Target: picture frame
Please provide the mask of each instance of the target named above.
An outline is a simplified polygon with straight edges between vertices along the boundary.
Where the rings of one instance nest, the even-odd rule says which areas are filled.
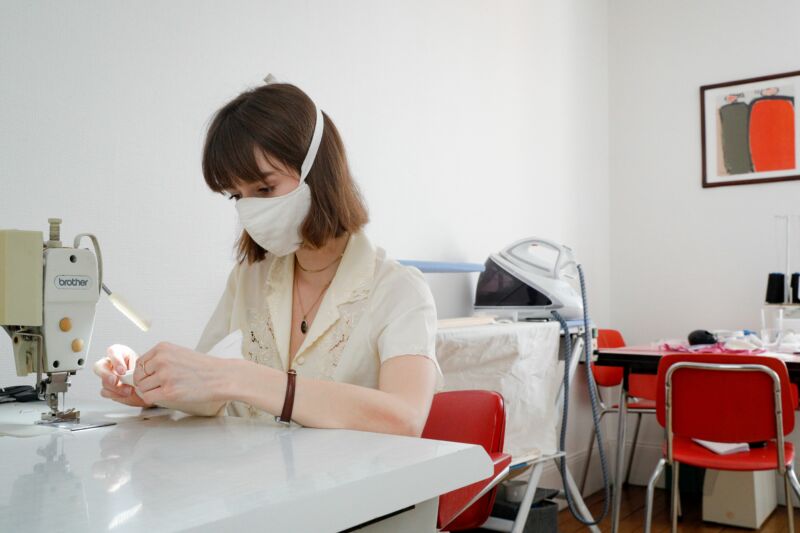
[[[800,118],[795,100],[800,94],[800,71],[783,73],[702,86],[700,90],[702,157],[702,188],[800,180]]]

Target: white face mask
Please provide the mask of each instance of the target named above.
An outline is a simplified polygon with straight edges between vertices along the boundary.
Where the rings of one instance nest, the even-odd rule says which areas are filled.
[[[242,198],[235,203],[240,222],[252,239],[263,248],[277,256],[285,256],[297,250],[302,245],[301,227],[310,209],[311,203],[310,189],[305,181],[312,166],[321,142],[324,122],[322,114],[315,103],[316,121],[310,146],[301,166],[300,184],[296,189],[280,197],[266,198]]]

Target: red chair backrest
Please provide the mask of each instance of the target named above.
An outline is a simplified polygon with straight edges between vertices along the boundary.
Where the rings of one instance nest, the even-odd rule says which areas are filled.
[[[675,435],[719,442],[750,442],[770,440],[777,437],[773,385],[773,381],[766,373],[755,371],[726,371],[690,368],[683,368],[675,371],[672,376],[672,430]],[[762,365],[776,372],[780,380],[783,428],[784,436],[792,432],[795,423],[787,368],[783,361],[773,357],[760,355],[702,354],[673,354],[662,358],[659,365],[656,403],[658,423],[666,428],[666,374],[671,365],[681,362],[751,365]]]
[[[482,390],[467,390],[442,392],[435,395],[422,437],[432,439],[481,445],[490,455],[502,452],[504,444],[505,428],[505,409],[502,395],[495,392]],[[446,530],[457,531],[479,527],[490,516],[496,496],[496,487],[492,489],[457,516],[452,515],[470,500],[463,501],[465,488],[440,496],[437,527],[446,526]]]
[[[655,401],[656,375],[640,374],[633,373],[629,375],[628,390],[629,396],[637,398]],[[619,367],[598,366],[593,364],[592,369],[595,380],[598,385],[604,387],[611,387],[621,384],[623,377],[623,369]],[[598,348],[618,348],[626,346],[623,336],[618,330],[600,329],[598,333]]]
[[[619,385],[622,381],[623,377],[623,369],[620,367],[601,366],[592,364],[592,370],[595,381],[598,386],[607,387],[611,387]],[[616,330],[604,329],[599,329],[597,343],[599,349],[608,348],[617,348],[625,346],[625,342],[620,332]]]
[[[657,398],[657,375],[653,374],[641,374],[631,373],[629,376],[629,388],[628,392],[629,396],[641,399],[655,401]]]
[[[480,445],[489,453],[503,451],[505,431],[505,412],[503,398],[498,392],[482,390],[465,390],[463,391],[450,391],[438,393],[434,397],[427,421],[422,433],[423,438]]]

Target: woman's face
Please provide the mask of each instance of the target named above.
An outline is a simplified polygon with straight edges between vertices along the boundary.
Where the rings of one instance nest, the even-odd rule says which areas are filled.
[[[260,148],[254,148],[255,158],[262,176],[262,180],[255,182],[239,182],[232,188],[226,190],[228,197],[235,200],[242,198],[255,197],[265,198],[282,196],[296,189],[299,185],[299,174],[292,169],[288,168],[278,161],[270,162]]]

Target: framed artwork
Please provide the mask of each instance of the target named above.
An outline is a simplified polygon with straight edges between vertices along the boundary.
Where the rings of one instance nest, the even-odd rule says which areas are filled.
[[[700,89],[702,153],[702,186],[709,187],[749,184],[793,180],[800,180],[800,147],[796,141],[800,124],[795,98],[800,92],[800,71],[703,86]]]

